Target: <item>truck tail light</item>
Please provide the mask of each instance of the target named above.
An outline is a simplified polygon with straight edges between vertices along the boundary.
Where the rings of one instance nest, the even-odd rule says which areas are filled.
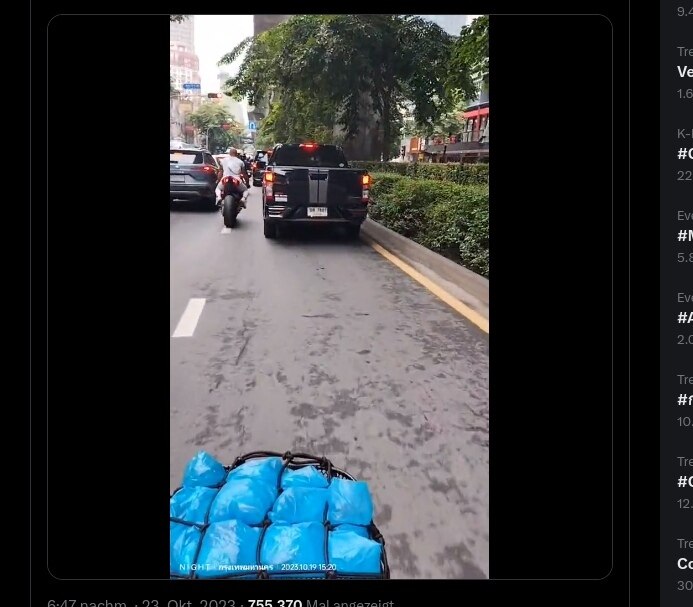
[[[370,189],[371,179],[370,175],[366,174],[362,176],[362,196],[361,201],[366,204],[370,202]]]
[[[267,202],[274,202],[273,190],[274,174],[268,170],[264,172],[263,179],[265,186],[264,190],[265,198]]]

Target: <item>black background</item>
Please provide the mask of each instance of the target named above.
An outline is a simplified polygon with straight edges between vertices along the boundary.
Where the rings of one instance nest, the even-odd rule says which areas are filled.
[[[339,585],[280,581],[253,592],[230,584],[174,585],[168,581],[168,389],[169,320],[167,316],[169,243],[158,184],[165,169],[147,160],[151,143],[165,139],[167,17],[60,16],[48,28],[48,94],[45,76],[47,15],[33,14],[32,161],[47,167],[45,187],[32,188],[32,571],[33,605],[50,599],[121,600],[211,598],[329,598],[343,600],[391,600],[410,605],[413,581]],[[598,578],[602,580],[537,582],[439,582],[463,601],[476,598],[527,600],[536,605],[625,604],[628,577],[627,444],[628,348],[627,65],[627,6],[624,1],[608,11],[603,3],[580,3],[579,13],[607,13],[614,28],[602,17],[493,17],[491,33],[491,95],[494,117],[491,175],[491,309],[491,576],[495,578]],[[128,145],[144,151],[136,192],[122,192],[110,167],[109,149]],[[611,158],[611,40],[614,48],[614,141],[618,152]],[[117,497],[126,485],[142,496],[135,505],[124,507]],[[83,176],[81,189],[65,188],[66,165]],[[467,13],[507,13],[515,4],[490,4]],[[613,447],[615,476],[612,483],[612,334],[613,338]],[[118,581],[114,578],[163,578],[159,581]],[[47,318],[49,364],[45,365]],[[526,5],[526,12],[548,12]],[[48,101],[48,125],[42,101]]]

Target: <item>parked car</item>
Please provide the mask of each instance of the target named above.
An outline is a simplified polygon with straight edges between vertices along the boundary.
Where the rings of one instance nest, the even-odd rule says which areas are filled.
[[[262,177],[267,164],[267,162],[271,154],[271,151],[260,150],[256,152],[254,159],[251,163],[252,179],[252,185],[257,186],[262,186]]]
[[[210,208],[217,208],[215,189],[221,175],[219,166],[208,150],[196,149],[170,149],[170,201],[172,202],[177,199],[198,202]]]
[[[361,225],[367,216],[371,178],[366,170],[350,168],[341,148],[336,145],[300,144],[280,144],[274,148],[264,174],[262,187],[264,232],[265,238],[276,238],[280,226],[291,224],[326,225],[340,224],[345,226],[353,238],[358,237]]]

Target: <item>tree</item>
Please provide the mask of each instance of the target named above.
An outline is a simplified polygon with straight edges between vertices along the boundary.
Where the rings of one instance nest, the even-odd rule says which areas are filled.
[[[254,38],[248,38],[221,59],[220,64],[232,63],[244,51],[248,51],[237,75],[227,81],[227,91],[238,98],[247,97],[250,104],[255,105],[270,96],[271,91],[278,91],[279,101],[271,110],[270,128],[293,133],[309,133],[311,129],[320,128],[328,133],[336,123],[342,127],[347,138],[354,137],[359,131],[363,115],[371,113],[378,117],[380,153],[387,157],[397,145],[402,122],[400,109],[405,101],[411,101],[417,122],[431,125],[451,104],[445,83],[454,39],[437,25],[414,15],[297,15]],[[300,126],[307,114],[314,116],[314,125]]]
[[[170,22],[175,22],[179,23],[183,21],[188,19],[190,17],[187,15],[169,15],[170,19]]]
[[[445,136],[459,133],[464,130],[464,122],[460,115],[464,109],[464,105],[460,102],[450,111],[443,114],[431,124],[422,124],[410,123],[405,131],[405,136],[410,134],[412,135],[416,134],[428,137],[433,136]]]
[[[207,148],[211,150],[216,149],[240,145],[243,129],[233,118],[227,110],[221,106],[215,103],[208,103],[203,105],[195,112],[188,116],[189,122],[207,136],[208,131],[210,140],[207,143]],[[229,125],[228,130],[224,129],[222,125]]]
[[[275,141],[284,141],[303,142],[314,141],[322,143],[341,144],[343,137],[335,130],[336,107],[331,103],[313,95],[309,95],[299,92],[292,96],[283,97],[278,96],[271,106],[267,117],[261,124],[261,136]]]
[[[260,127],[255,138],[254,145],[257,149],[270,149],[274,145],[277,140],[271,135],[262,131]]]
[[[474,76],[488,72],[489,66],[489,16],[485,15],[477,18],[468,26],[463,27],[453,46],[449,67],[449,75],[446,80],[446,85],[449,93],[458,99],[471,99],[476,92],[473,84]]]

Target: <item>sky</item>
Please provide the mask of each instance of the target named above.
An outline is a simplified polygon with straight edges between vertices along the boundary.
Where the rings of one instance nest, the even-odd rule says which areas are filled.
[[[195,51],[199,59],[202,93],[218,92],[217,74],[221,71],[225,71],[234,76],[240,64],[240,58],[230,66],[221,67],[216,64],[222,56],[230,51],[246,37],[253,35],[253,15],[195,15],[194,22]]]

